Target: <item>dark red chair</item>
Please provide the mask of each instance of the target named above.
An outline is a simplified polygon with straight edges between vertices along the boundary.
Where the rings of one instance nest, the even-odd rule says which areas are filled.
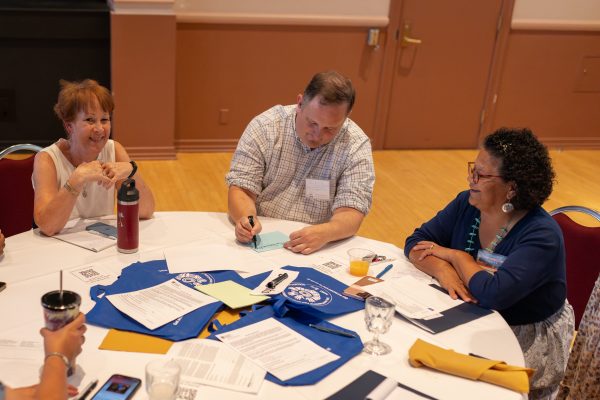
[[[34,193],[31,178],[33,170],[34,155],[23,159],[16,159],[2,158],[8,154],[16,151],[25,150],[38,151],[42,148],[32,145],[14,145],[0,152],[0,181],[4,191],[0,197],[0,231],[7,237],[30,230],[33,225],[33,209]]]
[[[549,212],[560,225],[564,238],[566,253],[567,297],[575,312],[575,328],[577,329],[596,280],[600,272],[600,227],[590,227],[579,224],[566,215],[565,212],[582,212],[596,218],[600,223],[600,213],[589,208],[576,206],[565,206]]]

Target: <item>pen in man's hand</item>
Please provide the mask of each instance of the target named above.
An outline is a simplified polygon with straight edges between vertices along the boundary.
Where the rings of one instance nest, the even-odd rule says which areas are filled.
[[[78,398],[77,400],[85,400],[96,386],[97,386],[98,382],[98,380],[96,379],[88,384],[86,388],[82,391],[82,393]]]
[[[390,270],[393,266],[393,264],[388,264],[376,277],[376,278],[380,278]]]
[[[248,216],[248,219],[250,224],[253,229],[254,227],[254,217],[251,215],[252,216]],[[253,235],[252,240],[254,244],[254,247],[257,248],[257,240],[256,235]]]
[[[356,338],[356,335],[353,334],[348,332],[332,328],[321,326],[314,324],[310,323],[312,324],[309,324],[309,327],[316,329],[323,332],[339,335],[352,338]]]

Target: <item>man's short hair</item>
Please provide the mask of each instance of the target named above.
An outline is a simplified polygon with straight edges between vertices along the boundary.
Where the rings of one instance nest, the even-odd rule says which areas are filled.
[[[327,71],[315,74],[307,86],[304,91],[302,103],[309,102],[317,96],[321,96],[320,103],[324,105],[337,104],[348,104],[347,113],[351,112],[355,99],[355,92],[351,80],[335,71]]]

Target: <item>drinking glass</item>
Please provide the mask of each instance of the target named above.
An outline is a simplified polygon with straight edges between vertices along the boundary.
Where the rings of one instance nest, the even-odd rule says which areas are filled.
[[[391,352],[391,348],[388,344],[384,343],[379,340],[379,335],[387,333],[392,322],[395,309],[392,302],[381,297],[371,296],[366,299],[365,304],[365,322],[369,331],[374,333],[374,336],[372,340],[364,343],[364,352],[374,355],[384,355]]]
[[[176,361],[172,360],[159,359],[149,362],[146,367],[146,387],[150,400],[175,400],[177,392],[181,370],[180,366]]]

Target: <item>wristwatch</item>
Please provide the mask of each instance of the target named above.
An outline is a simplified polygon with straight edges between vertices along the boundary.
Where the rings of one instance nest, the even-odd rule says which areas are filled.
[[[5,398],[5,388],[2,382],[0,380],[0,400],[4,400]]]
[[[132,170],[127,179],[128,179],[132,178],[135,174],[137,170],[137,163],[136,165],[135,161],[131,160],[130,163],[132,166]],[[2,400],[1,398],[0,400]]]

